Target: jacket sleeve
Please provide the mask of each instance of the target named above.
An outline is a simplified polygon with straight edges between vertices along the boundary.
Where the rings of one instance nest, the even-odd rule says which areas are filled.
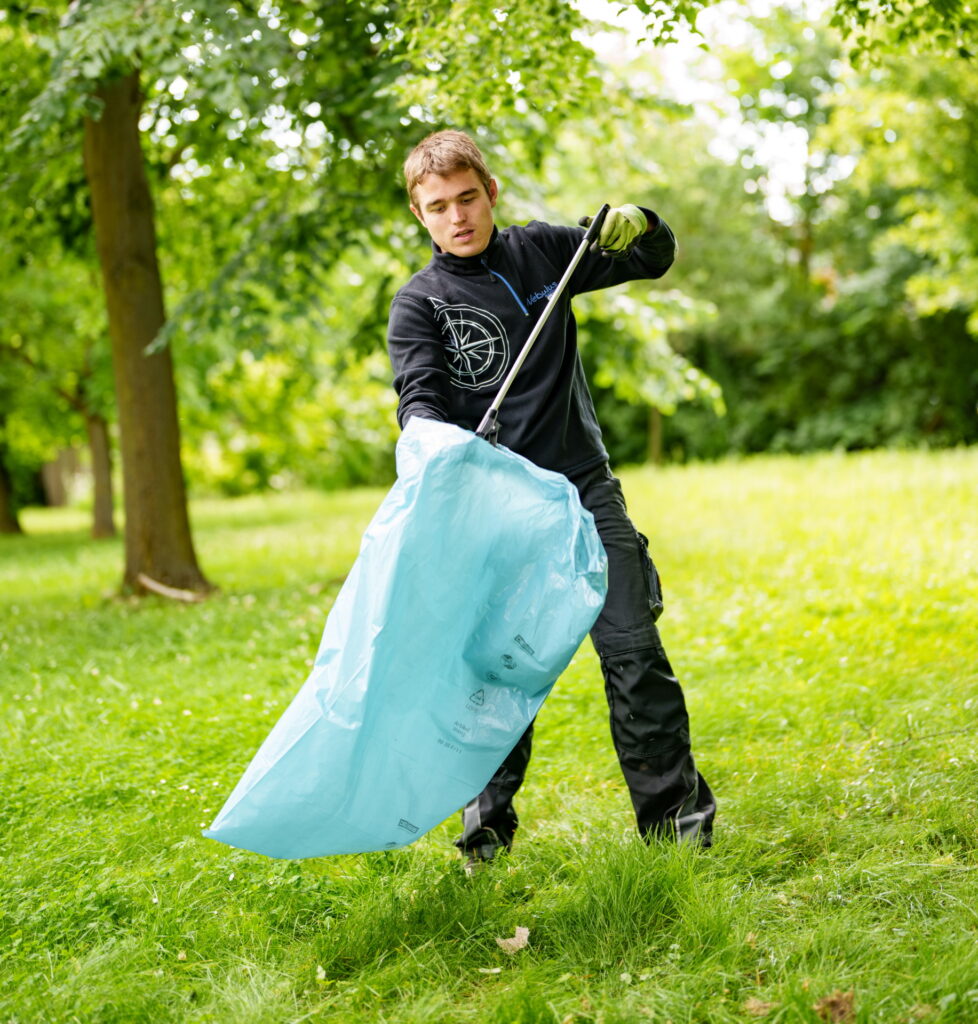
[[[650,226],[627,258],[612,258],[588,251],[579,263],[569,284],[571,295],[601,289],[636,280],[657,279],[664,275],[677,257],[677,241],[668,225],[650,209],[642,208]],[[546,225],[538,225],[547,229],[546,245],[555,249],[553,255],[558,265],[567,265],[583,239],[584,229]]]
[[[449,376],[446,364],[444,349],[433,315],[424,309],[423,305],[405,296],[396,296],[391,306],[388,328],[388,351],[394,374],[393,385],[399,397],[397,417],[402,429],[412,415],[428,419],[446,421],[448,412]]]

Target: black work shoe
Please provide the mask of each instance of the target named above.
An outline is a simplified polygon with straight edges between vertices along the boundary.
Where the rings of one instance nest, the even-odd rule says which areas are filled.
[[[476,875],[485,864],[494,859],[499,852],[504,852],[507,848],[498,838],[495,832],[491,829],[484,829],[487,841],[463,851],[469,855],[463,865],[463,871],[469,877]]]

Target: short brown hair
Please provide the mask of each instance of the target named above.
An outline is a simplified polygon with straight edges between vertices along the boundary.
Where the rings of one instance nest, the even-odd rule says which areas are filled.
[[[406,159],[404,166],[405,183],[411,202],[415,202],[414,189],[430,173],[447,176],[461,170],[474,169],[488,194],[491,180],[491,176],[482,153],[472,139],[466,133],[456,130],[443,130],[431,134],[418,143]]]

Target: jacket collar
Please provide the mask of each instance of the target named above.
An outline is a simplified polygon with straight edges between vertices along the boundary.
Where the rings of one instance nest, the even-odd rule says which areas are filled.
[[[488,245],[481,253],[471,256],[460,256],[444,251],[432,240],[432,248],[433,252],[432,261],[435,266],[453,274],[470,275],[483,273],[489,263],[493,263],[501,248],[498,227],[494,226]]]

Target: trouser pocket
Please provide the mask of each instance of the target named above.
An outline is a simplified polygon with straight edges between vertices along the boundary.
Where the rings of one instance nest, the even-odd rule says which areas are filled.
[[[662,587],[660,577],[649,552],[649,542],[647,537],[641,533],[636,531],[639,542],[640,558],[644,570],[647,596],[650,613],[654,623],[661,616],[664,606]]]

